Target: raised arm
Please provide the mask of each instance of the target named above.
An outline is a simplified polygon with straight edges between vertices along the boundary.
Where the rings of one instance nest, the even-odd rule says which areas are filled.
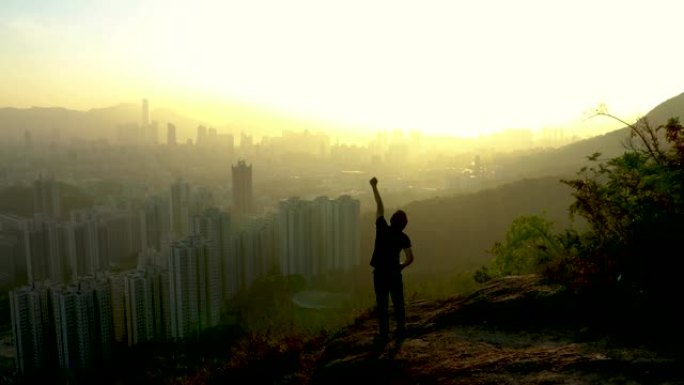
[[[381,217],[379,216],[384,216],[384,206],[379,192],[377,188],[377,185],[378,181],[376,177],[372,177],[370,181],[370,185],[372,186],[375,201],[377,206],[376,213],[376,218]]]

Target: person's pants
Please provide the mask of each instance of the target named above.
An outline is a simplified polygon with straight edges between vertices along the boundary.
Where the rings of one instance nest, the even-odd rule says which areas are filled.
[[[377,308],[376,307],[379,324],[379,333],[386,336],[389,332],[389,298],[391,297],[398,331],[405,329],[405,309],[403,287],[402,275],[400,271],[386,272],[382,272],[374,271],[373,278]]]

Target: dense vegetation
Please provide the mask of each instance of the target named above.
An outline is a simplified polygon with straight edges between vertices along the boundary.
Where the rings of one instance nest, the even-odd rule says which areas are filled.
[[[574,200],[569,208],[571,215],[587,220],[589,227],[581,231],[573,228],[554,233],[553,225],[549,220],[536,216],[521,217],[513,221],[504,240],[496,243],[489,251],[495,256],[490,264],[477,271],[474,278],[481,282],[497,276],[527,273],[539,273],[552,280],[566,284],[568,288],[591,299],[624,323],[646,325],[669,332],[673,331],[678,299],[684,292],[678,278],[682,271],[681,245],[680,238],[684,231],[684,128],[675,117],[661,125],[653,126],[645,118],[630,126],[631,134],[622,155],[602,161],[600,152],[589,156],[592,166],[582,168],[574,179],[562,179],[561,183],[572,187]]]

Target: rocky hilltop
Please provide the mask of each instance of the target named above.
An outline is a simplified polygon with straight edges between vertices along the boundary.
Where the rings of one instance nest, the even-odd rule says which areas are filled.
[[[357,319],[353,324],[322,340],[304,345],[297,353],[298,358],[281,350],[280,357],[294,364],[289,370],[258,372],[240,371],[244,375],[251,375],[250,383],[262,378],[263,383],[292,384],[625,384],[684,384],[684,368],[681,349],[667,347],[658,341],[649,338],[645,330],[628,331],[625,325],[612,327],[609,320],[591,313],[599,310],[583,306],[561,286],[545,283],[535,275],[509,277],[492,281],[470,295],[453,297],[440,301],[413,301],[408,304],[409,333],[405,339],[392,341],[383,347],[374,344],[373,336],[377,325],[374,316],[370,311]]]

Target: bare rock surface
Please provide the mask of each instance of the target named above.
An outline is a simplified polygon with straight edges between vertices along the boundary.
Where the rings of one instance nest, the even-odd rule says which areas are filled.
[[[684,384],[684,362],[678,349],[664,350],[655,348],[645,341],[616,338],[608,329],[596,329],[585,319],[592,314],[581,313],[561,286],[543,283],[537,276],[517,276],[493,281],[471,295],[438,301],[414,301],[407,304],[408,330],[406,338],[393,340],[382,346],[373,342],[377,325],[374,315],[370,312],[324,341],[316,348],[302,354],[302,368],[294,375],[289,376],[283,383],[330,384],[540,384]]]

